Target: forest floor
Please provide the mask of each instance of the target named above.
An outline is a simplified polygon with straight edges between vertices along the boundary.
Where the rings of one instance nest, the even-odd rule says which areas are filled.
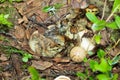
[[[88,20],[86,16],[86,12],[87,8],[91,11],[95,13],[98,19],[108,20],[109,21],[113,21],[115,17],[108,18],[111,13],[111,10],[113,5],[113,1],[108,0],[52,0],[25,0],[21,2],[5,2],[0,4],[0,14],[9,14],[8,20],[13,23],[12,28],[8,29],[8,27],[0,27],[0,80],[54,80],[58,76],[62,75],[67,76],[72,80],[120,80],[120,29],[111,29],[107,27],[98,31],[94,31],[91,27],[93,23]],[[94,48],[85,50],[85,52],[92,52],[88,54],[84,53],[86,58],[81,60],[75,58],[76,60],[72,59],[71,55],[70,57],[71,49],[76,46],[82,47],[80,40],[84,38],[86,40],[90,40],[92,45]],[[30,66],[34,67],[37,71],[39,73],[40,79],[30,78],[36,74],[33,69],[33,73],[28,69]],[[70,30],[64,28],[65,26],[69,27],[77,25],[77,26],[81,25],[82,23],[82,27],[78,28],[70,28]],[[75,35],[82,31],[84,32],[82,36],[75,38]],[[100,67],[98,68],[91,66],[95,64]],[[85,47],[90,43],[84,43],[83,47]],[[95,36],[101,34],[95,38],[95,41],[92,41]],[[78,54],[83,52],[79,51],[78,49]],[[92,7],[88,7],[88,6],[92,4]],[[114,64],[112,66],[110,62]],[[68,80],[67,78],[63,80]],[[75,53],[77,52],[76,49]],[[117,14],[120,15],[120,13]],[[78,17],[73,17],[76,16]],[[64,79],[59,79],[62,80]]]

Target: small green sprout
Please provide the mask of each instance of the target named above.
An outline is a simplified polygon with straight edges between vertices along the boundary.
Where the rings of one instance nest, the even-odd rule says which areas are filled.
[[[20,2],[24,0],[0,0],[0,3],[2,3],[6,1],[9,1],[10,3],[15,2]]]
[[[27,53],[22,54],[23,56],[22,60],[23,62],[27,62],[29,61],[27,60],[32,58],[32,55]]]
[[[101,39],[101,35],[99,33],[95,35],[94,34],[94,39],[97,44],[100,44]]]
[[[32,55],[31,54],[27,52],[16,48],[11,46],[8,46],[0,45],[1,48],[3,48],[3,51],[10,54],[15,53],[21,54],[22,56],[22,60],[23,62],[27,62],[29,61],[27,60],[32,58]]]
[[[50,6],[46,6],[41,10],[44,12],[54,12],[59,9],[63,6],[63,4],[57,3],[55,4]]]
[[[13,24],[7,20],[9,16],[9,14],[4,15],[6,14],[0,14],[0,25],[4,25],[8,27],[9,28],[11,28]],[[1,27],[0,26],[0,28],[1,28]]]
[[[28,66],[28,70],[31,76],[31,80],[46,80],[42,78],[41,78],[38,72],[34,67],[30,66],[29,68]]]
[[[87,75],[81,72],[77,72],[76,75],[82,80],[86,80],[87,76],[86,78]]]

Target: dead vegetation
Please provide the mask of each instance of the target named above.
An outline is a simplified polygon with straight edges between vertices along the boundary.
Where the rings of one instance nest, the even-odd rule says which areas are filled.
[[[120,78],[120,61],[120,22],[119,24],[120,18],[120,8],[116,11],[110,12],[113,6],[114,1],[106,0],[25,0],[18,3],[14,2],[10,3],[11,2],[6,1],[0,4],[0,14],[5,14],[0,16],[0,19],[6,16],[8,16],[3,22],[7,22],[2,24],[2,19],[0,24],[0,80],[71,80],[119,80]],[[66,79],[59,79],[55,77],[62,75],[62,77],[66,77]],[[8,22],[5,20],[8,19]]]

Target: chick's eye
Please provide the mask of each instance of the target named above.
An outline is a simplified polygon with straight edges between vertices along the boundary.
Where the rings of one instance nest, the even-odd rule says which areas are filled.
[[[86,10],[86,14],[88,12],[92,12],[92,10],[88,8]]]
[[[99,12],[97,8],[95,8],[93,9],[91,10],[96,14]]]

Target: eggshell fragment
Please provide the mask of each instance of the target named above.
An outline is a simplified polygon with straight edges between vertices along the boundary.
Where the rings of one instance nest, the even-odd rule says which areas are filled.
[[[90,51],[94,49],[95,46],[92,41],[88,38],[82,38],[81,45],[79,45],[87,51]]]
[[[54,79],[55,80],[71,80],[69,77],[62,75],[59,76]]]
[[[90,51],[94,49],[95,45],[91,38],[83,37],[84,34],[87,33],[87,30],[84,30],[78,33],[78,41],[79,45],[87,51]]]
[[[77,46],[73,48],[72,48],[70,52],[70,58],[75,62],[79,62],[83,61],[86,56],[87,53],[84,49],[84,48]]]

